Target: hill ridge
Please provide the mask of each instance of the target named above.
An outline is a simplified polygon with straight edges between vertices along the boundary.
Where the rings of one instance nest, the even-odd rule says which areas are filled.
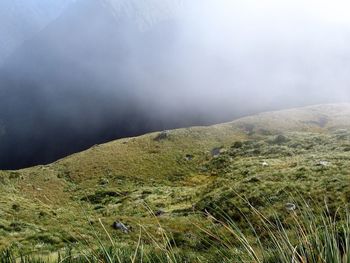
[[[51,164],[14,171],[0,171],[0,190],[2,194],[0,205],[0,249],[16,241],[24,250],[40,244],[40,251],[63,247],[68,240],[80,239],[82,235],[89,240],[94,236],[89,222],[96,223],[100,219],[120,244],[126,245],[137,241],[139,234],[134,231],[124,235],[111,227],[116,220],[137,228],[140,223],[150,228],[151,233],[157,233],[156,221],[145,208],[145,204],[159,215],[163,226],[175,235],[177,241],[185,249],[192,249],[197,253],[205,253],[195,250],[202,243],[199,230],[193,228],[192,224],[211,225],[201,213],[209,210],[217,217],[221,217],[214,208],[219,207],[244,228],[248,227],[236,207],[246,210],[246,205],[236,194],[244,195],[250,203],[271,216],[277,212],[283,217],[289,217],[283,206],[291,202],[289,193],[295,190],[307,200],[311,199],[322,207],[326,197],[330,210],[334,209],[350,201],[350,183],[349,179],[350,159],[350,104],[327,104],[258,114],[222,124],[204,127],[194,127],[150,133],[142,136],[116,140],[67,157]]]
[[[330,103],[328,104],[317,104],[308,106],[291,108],[287,109],[279,110],[268,111],[246,116],[230,121],[211,125],[199,126],[194,126],[182,128],[167,130],[167,132],[182,132],[186,130],[193,129],[198,129],[219,128],[225,126],[239,125],[246,122],[250,123],[255,122],[257,117],[264,117],[268,118],[274,115],[282,115],[291,113],[299,112],[304,115],[306,110],[315,113],[317,110],[322,112],[316,112],[316,114],[326,114],[331,108],[337,112],[342,108],[348,115],[350,120],[350,103]],[[123,142],[129,140],[140,138],[143,138],[151,136],[155,136],[160,133],[165,131],[156,131],[137,136],[127,137],[114,140],[101,144],[97,144],[86,150],[87,151],[97,147],[112,144],[110,143]],[[69,155],[53,163],[58,162],[63,159],[69,158],[71,155]],[[315,123],[308,123],[314,126],[319,126],[316,121]],[[344,126],[350,125],[350,121],[349,123],[343,123]],[[86,151],[81,151],[83,152],[78,152],[73,155],[81,153]],[[298,118],[294,119],[298,121]],[[325,128],[324,126],[319,128]],[[278,133],[278,130],[274,131]]]
[[[226,126],[230,127],[234,125],[240,126],[243,130],[248,128],[245,132],[249,133],[249,128],[249,127],[242,127],[246,124],[256,123],[258,117],[269,118],[274,115],[278,115],[274,117],[280,118],[289,113],[298,113],[304,115],[308,110],[312,118],[312,114],[324,115],[331,110],[345,113],[349,117],[349,121],[342,123],[344,127],[350,126],[350,103],[329,103],[327,104],[318,104],[306,106],[289,108],[288,109],[267,111],[249,115],[226,122],[216,124],[201,126],[193,126],[181,128],[166,130],[166,132],[182,132],[195,129],[201,129],[220,128]],[[76,156],[85,152],[90,151],[98,147],[108,146],[108,145],[137,139],[148,138],[151,136],[155,136],[163,131],[159,130],[159,131],[150,132],[137,136],[126,137],[95,145],[85,150],[71,154],[46,165],[38,165],[32,167],[44,167],[52,165],[68,159],[71,157]],[[306,130],[311,127],[315,131],[320,131],[325,127],[320,127],[316,120],[308,119],[310,120],[304,120],[305,127],[301,130]],[[286,130],[291,130],[295,129],[301,119],[297,116],[293,119],[295,125]],[[286,128],[286,123],[291,124],[289,119],[280,126]],[[286,131],[285,129],[274,129],[275,133]],[[33,168],[29,167],[18,170],[24,170]],[[334,117],[334,113],[333,115],[328,117]]]

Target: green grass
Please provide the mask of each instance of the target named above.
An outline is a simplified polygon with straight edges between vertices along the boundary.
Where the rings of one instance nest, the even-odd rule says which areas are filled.
[[[250,208],[255,208],[271,222],[277,215],[281,222],[292,223],[293,219],[285,207],[287,203],[298,203],[290,196],[297,191],[298,201],[314,202],[309,212],[321,217],[325,200],[330,214],[335,215],[338,208],[350,202],[350,106],[346,104],[318,106],[256,115],[229,123],[207,127],[197,127],[169,131],[166,136],[154,133],[135,138],[128,138],[96,146],[86,151],[68,157],[46,166],[39,166],[17,171],[0,171],[0,189],[2,196],[0,203],[0,249],[12,248],[12,253],[53,255],[69,246],[75,251],[86,249],[86,244],[94,244],[90,250],[97,250],[96,229],[103,233],[98,236],[102,244],[108,244],[109,239],[101,228],[100,220],[118,247],[119,252],[128,255],[134,250],[138,243],[140,225],[148,231],[142,235],[143,251],[153,255],[163,254],[157,250],[154,242],[164,242],[159,229],[159,224],[165,229],[176,245],[176,255],[190,256],[193,263],[198,259],[217,258],[217,247],[202,229],[212,230],[217,227],[229,235],[230,231],[222,224],[214,224],[204,215],[208,213],[218,220],[227,223],[229,218],[244,233],[254,240],[251,225],[261,225],[261,217]],[[112,228],[113,221],[119,221],[133,228],[128,234]],[[259,228],[255,230],[259,235],[268,235],[266,228]],[[158,217],[150,216],[149,209],[162,214]],[[213,156],[213,149],[219,149],[220,153]]]
[[[241,213],[249,226],[249,230],[240,228],[236,221],[218,208],[218,212],[224,218],[220,220],[208,214],[214,224],[218,224],[224,227],[225,231],[217,227],[212,230],[203,229],[207,234],[215,239],[215,244],[221,245],[222,262],[269,262],[279,262],[283,263],[292,262],[301,263],[305,262],[312,263],[326,262],[333,263],[340,263],[349,262],[350,258],[350,215],[347,209],[343,207],[338,209],[335,213],[329,210],[327,203],[322,209],[314,207],[314,203],[307,202],[298,196],[297,200],[302,200],[301,203],[293,203],[295,210],[288,211],[289,215],[284,217],[280,217],[280,213],[276,211],[276,214],[272,217],[264,214],[251,205],[247,200],[244,200],[249,206],[252,213],[256,215],[259,219],[255,222],[250,221],[250,215]]]
[[[138,242],[132,247],[121,247],[101,222],[102,232],[95,232],[95,242],[91,243],[87,242],[84,247],[76,250],[68,249],[59,253],[53,257],[48,257],[28,255],[17,255],[10,250],[6,250],[0,253],[0,262],[12,263],[17,262],[25,263],[44,262],[104,262],[108,263],[135,262],[180,262],[239,262],[243,263],[254,262],[268,263],[273,262],[287,263],[291,262],[300,263],[306,262],[311,263],[350,263],[350,213],[344,208],[339,208],[334,215],[326,204],[319,213],[313,212],[312,205],[304,200],[299,204],[295,203],[289,213],[288,218],[282,218],[276,213],[274,217],[269,218],[250,204],[248,200],[238,196],[248,205],[250,210],[260,219],[255,223],[250,221],[250,216],[242,213],[249,227],[248,231],[239,227],[234,219],[230,217],[218,208],[216,212],[221,214],[223,219],[219,220],[207,212],[206,219],[210,224],[205,227],[196,224],[192,226],[201,230],[204,235],[201,236],[203,244],[209,250],[205,256],[200,256],[178,248],[175,237],[164,229],[157,219],[157,224],[161,231],[161,239],[158,239],[144,227],[140,225]],[[102,234],[108,238],[108,242],[103,242],[100,238]],[[148,236],[153,241],[149,244],[144,237]],[[303,200],[298,196],[297,200]]]

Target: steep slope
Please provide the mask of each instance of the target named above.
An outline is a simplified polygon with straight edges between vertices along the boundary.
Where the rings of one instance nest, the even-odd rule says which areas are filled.
[[[53,20],[59,16],[62,11],[69,3],[73,2],[73,0],[52,1],[44,1],[36,0],[32,1],[14,0],[5,0],[0,2],[0,66],[8,56],[19,46],[26,40],[30,38],[42,29]]]
[[[126,18],[131,19],[129,20],[134,21],[141,30],[146,30],[155,24],[163,20],[168,20],[175,15],[178,10],[183,6],[182,0],[141,0],[143,1],[135,0],[100,0],[108,9],[112,10],[114,15],[117,20],[122,20]]]
[[[100,145],[45,166],[40,166],[18,171],[1,171],[0,186],[2,193],[0,231],[0,243],[2,247],[14,242],[26,248],[33,248],[43,251],[63,246],[73,241],[92,240],[100,217],[114,238],[118,239],[121,245],[133,243],[138,237],[137,229],[140,224],[157,236],[157,219],[150,215],[147,207],[156,212],[164,228],[173,233],[177,244],[183,249],[202,254],[209,249],[201,237],[201,231],[193,225],[210,224],[200,212],[209,211],[218,217],[222,214],[216,212],[218,207],[243,227],[248,227],[240,211],[246,212],[254,224],[255,217],[249,214],[248,206],[239,196],[244,196],[251,204],[268,214],[276,213],[287,219],[289,214],[284,207],[286,203],[295,202],[290,195],[296,192],[320,208],[326,199],[331,213],[338,207],[350,201],[350,182],[349,178],[350,158],[350,104],[336,104],[265,113],[210,127],[198,127],[153,133],[139,137],[123,139]],[[131,226],[135,229],[126,235],[110,226],[116,220]]]

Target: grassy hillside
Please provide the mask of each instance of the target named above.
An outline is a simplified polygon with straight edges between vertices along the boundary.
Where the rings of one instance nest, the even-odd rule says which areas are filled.
[[[145,244],[152,244],[151,234],[155,239],[162,237],[162,227],[171,234],[177,247],[191,255],[195,254],[208,256],[213,246],[200,228],[213,228],[212,223],[203,214],[208,211],[218,219],[228,216],[244,230],[249,228],[245,216],[254,225],[259,225],[259,218],[250,211],[249,203],[271,218],[277,214],[284,221],[290,220],[289,204],[297,205],[304,200],[317,210],[327,203],[330,214],[336,214],[336,209],[350,203],[350,104],[345,104],[315,106],[304,108],[264,113],[223,124],[207,127],[197,127],[153,133],[135,138],[128,138],[93,147],[86,151],[73,155],[49,165],[35,167],[17,171],[0,171],[0,248],[12,246],[15,250],[26,251],[51,252],[67,246],[77,247],[95,242],[97,238],[107,239],[99,220],[119,246],[133,246],[137,243],[141,227],[143,233],[142,238]],[[112,227],[114,222],[121,222],[131,230],[126,233]],[[264,235],[263,230],[257,235]]]

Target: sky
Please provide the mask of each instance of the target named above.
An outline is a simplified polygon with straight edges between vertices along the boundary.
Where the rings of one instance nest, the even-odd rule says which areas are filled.
[[[0,167],[13,168],[15,163],[24,166],[48,162],[99,143],[122,137],[137,135],[150,131],[195,125],[206,125],[230,120],[262,111],[274,110],[323,103],[348,102],[350,98],[350,45],[350,17],[348,13],[350,2],[341,0],[328,1],[318,0],[154,0],[76,0],[66,7],[58,18],[50,22],[40,31],[35,33],[10,54],[0,70]],[[30,5],[32,0],[24,1],[22,5]],[[42,5],[44,14],[48,5]],[[6,36],[0,32],[0,40]]]

